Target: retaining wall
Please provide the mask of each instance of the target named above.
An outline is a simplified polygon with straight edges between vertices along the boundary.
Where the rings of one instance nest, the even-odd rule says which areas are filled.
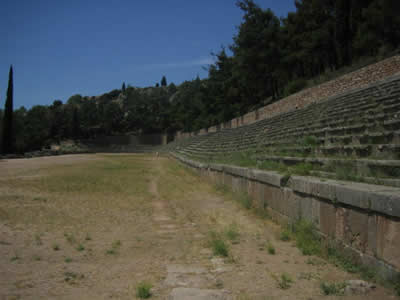
[[[293,222],[302,218],[313,222],[322,236],[338,245],[346,254],[359,263],[374,267],[383,278],[394,279],[400,272],[400,189],[382,186],[327,180],[310,177],[292,176],[288,179],[276,172],[260,170],[217,164],[204,164],[173,155],[177,159],[184,164],[195,169],[214,183],[226,185],[236,192],[243,192],[251,196],[253,206],[257,209],[266,210],[273,219],[281,223]]]
[[[373,83],[394,75],[400,73],[400,56],[398,55],[386,59],[374,64],[369,65],[360,69],[314,87],[306,89],[266,106],[221,124],[200,130],[201,135],[210,132],[214,132],[226,128],[235,128],[253,123],[260,120],[270,118],[277,115],[297,109],[302,108],[308,105],[342,93],[367,86]],[[185,138],[198,134],[193,132],[189,133],[177,132],[175,139]]]

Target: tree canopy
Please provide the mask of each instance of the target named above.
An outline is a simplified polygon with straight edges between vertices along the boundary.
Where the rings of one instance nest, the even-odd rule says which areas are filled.
[[[204,79],[196,78],[178,85],[171,83],[168,86],[166,76],[162,76],[160,84],[156,82],[156,87],[138,88],[123,84],[121,89],[116,89],[100,96],[92,97],[72,95],[64,105],[59,99],[49,106],[35,106],[28,110],[21,108],[14,112],[14,132],[17,140],[16,147],[18,152],[41,148],[53,141],[71,138],[75,139],[92,137],[103,134],[148,133],[172,132],[179,130],[194,131],[221,123],[279,99],[304,88],[309,80],[327,72],[331,72],[368,57],[383,57],[398,48],[400,44],[400,17],[397,0],[295,0],[296,11],[289,13],[286,17],[278,18],[271,9],[263,9],[252,0],[242,0],[237,2],[238,8],[243,11],[244,15],[231,44],[213,53],[214,63],[208,66],[208,77]],[[11,70],[5,110],[0,115],[3,120],[3,132],[10,132],[10,100],[12,108],[12,68]],[[10,138],[3,133],[3,146],[5,138]]]

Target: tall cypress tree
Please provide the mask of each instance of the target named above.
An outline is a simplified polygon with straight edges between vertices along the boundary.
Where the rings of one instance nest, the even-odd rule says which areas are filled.
[[[167,81],[165,76],[163,76],[161,80],[161,86],[165,87],[166,85],[167,87]]]
[[[3,122],[3,138],[2,145],[3,149],[3,154],[12,153],[14,150],[14,146],[15,142],[13,128],[13,70],[12,65],[10,67],[7,94],[5,105],[4,117]]]

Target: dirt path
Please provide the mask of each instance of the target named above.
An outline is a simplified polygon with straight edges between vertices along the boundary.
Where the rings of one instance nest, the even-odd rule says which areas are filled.
[[[12,167],[12,161],[8,162],[10,171],[0,173],[0,299],[134,299],[137,287],[143,280],[152,284],[152,299],[331,299],[338,297],[322,295],[320,282],[338,282],[357,278],[315,257],[305,256],[290,242],[281,241],[278,237],[281,228],[268,220],[257,217],[200,177],[171,160],[143,155],[89,155],[79,157],[79,165],[72,160],[61,163],[62,157],[56,159],[55,165],[28,162],[31,177],[20,177],[24,162],[17,161],[18,167]],[[344,296],[340,299],[396,299],[392,292],[379,286],[366,295]],[[222,240],[227,247],[227,258],[213,254],[212,245],[217,240]],[[268,248],[274,248],[275,254],[269,253]]]

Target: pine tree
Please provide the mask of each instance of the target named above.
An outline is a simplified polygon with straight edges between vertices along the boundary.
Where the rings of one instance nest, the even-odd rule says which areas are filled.
[[[15,142],[13,128],[13,70],[12,65],[10,67],[7,94],[5,105],[4,117],[3,122],[3,139],[2,143],[3,149],[3,154],[13,153],[14,147]]]
[[[123,82],[122,87],[121,91],[122,89],[122,93],[124,93],[126,89],[125,82]]]
[[[166,87],[167,85],[167,81],[165,76],[163,76],[161,80],[161,86]]]

